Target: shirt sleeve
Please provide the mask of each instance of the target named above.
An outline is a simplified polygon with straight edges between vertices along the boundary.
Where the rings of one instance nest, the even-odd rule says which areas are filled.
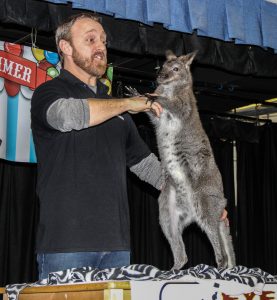
[[[60,98],[51,104],[47,111],[47,119],[48,123],[54,128],[62,132],[67,132],[73,130],[80,130],[89,127],[89,120],[90,118],[89,113],[89,109],[88,100],[86,99],[64,98]]]
[[[158,159],[155,154],[151,153],[151,154],[142,160],[142,161],[135,165],[130,168],[130,172],[131,171],[137,175],[141,180],[145,181],[155,187],[156,189],[161,190],[165,183],[165,179],[163,170],[162,169],[160,161]]]

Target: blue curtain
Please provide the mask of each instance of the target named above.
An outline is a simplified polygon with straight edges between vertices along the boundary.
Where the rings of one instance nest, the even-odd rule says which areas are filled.
[[[160,23],[167,29],[187,33],[191,33],[195,30],[198,35],[210,37],[226,41],[232,41],[238,44],[244,44],[255,45],[267,48],[272,48],[277,54],[277,4],[272,2],[272,0],[73,0],[69,1],[65,0],[43,0],[46,1],[61,4],[72,3],[73,8],[85,9],[105,14],[111,15],[118,18],[138,21],[145,24],[150,25],[155,22]]]

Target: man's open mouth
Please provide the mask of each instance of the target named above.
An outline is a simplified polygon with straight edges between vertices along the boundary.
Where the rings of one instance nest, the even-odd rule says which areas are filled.
[[[105,55],[104,52],[100,51],[98,51],[94,53],[93,58],[95,59],[104,60],[105,59]]]

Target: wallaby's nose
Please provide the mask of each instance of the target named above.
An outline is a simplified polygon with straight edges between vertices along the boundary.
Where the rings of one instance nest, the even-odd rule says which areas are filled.
[[[162,72],[158,74],[158,78],[167,79],[168,78],[168,74],[162,73]]]

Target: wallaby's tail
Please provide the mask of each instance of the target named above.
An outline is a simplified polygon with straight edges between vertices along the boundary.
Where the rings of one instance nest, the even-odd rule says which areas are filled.
[[[230,268],[236,265],[235,257],[234,246],[233,248],[232,238],[230,234],[230,227],[225,225],[225,223],[224,222],[220,222],[220,234],[223,244],[225,251],[227,255],[228,261],[228,268]]]

